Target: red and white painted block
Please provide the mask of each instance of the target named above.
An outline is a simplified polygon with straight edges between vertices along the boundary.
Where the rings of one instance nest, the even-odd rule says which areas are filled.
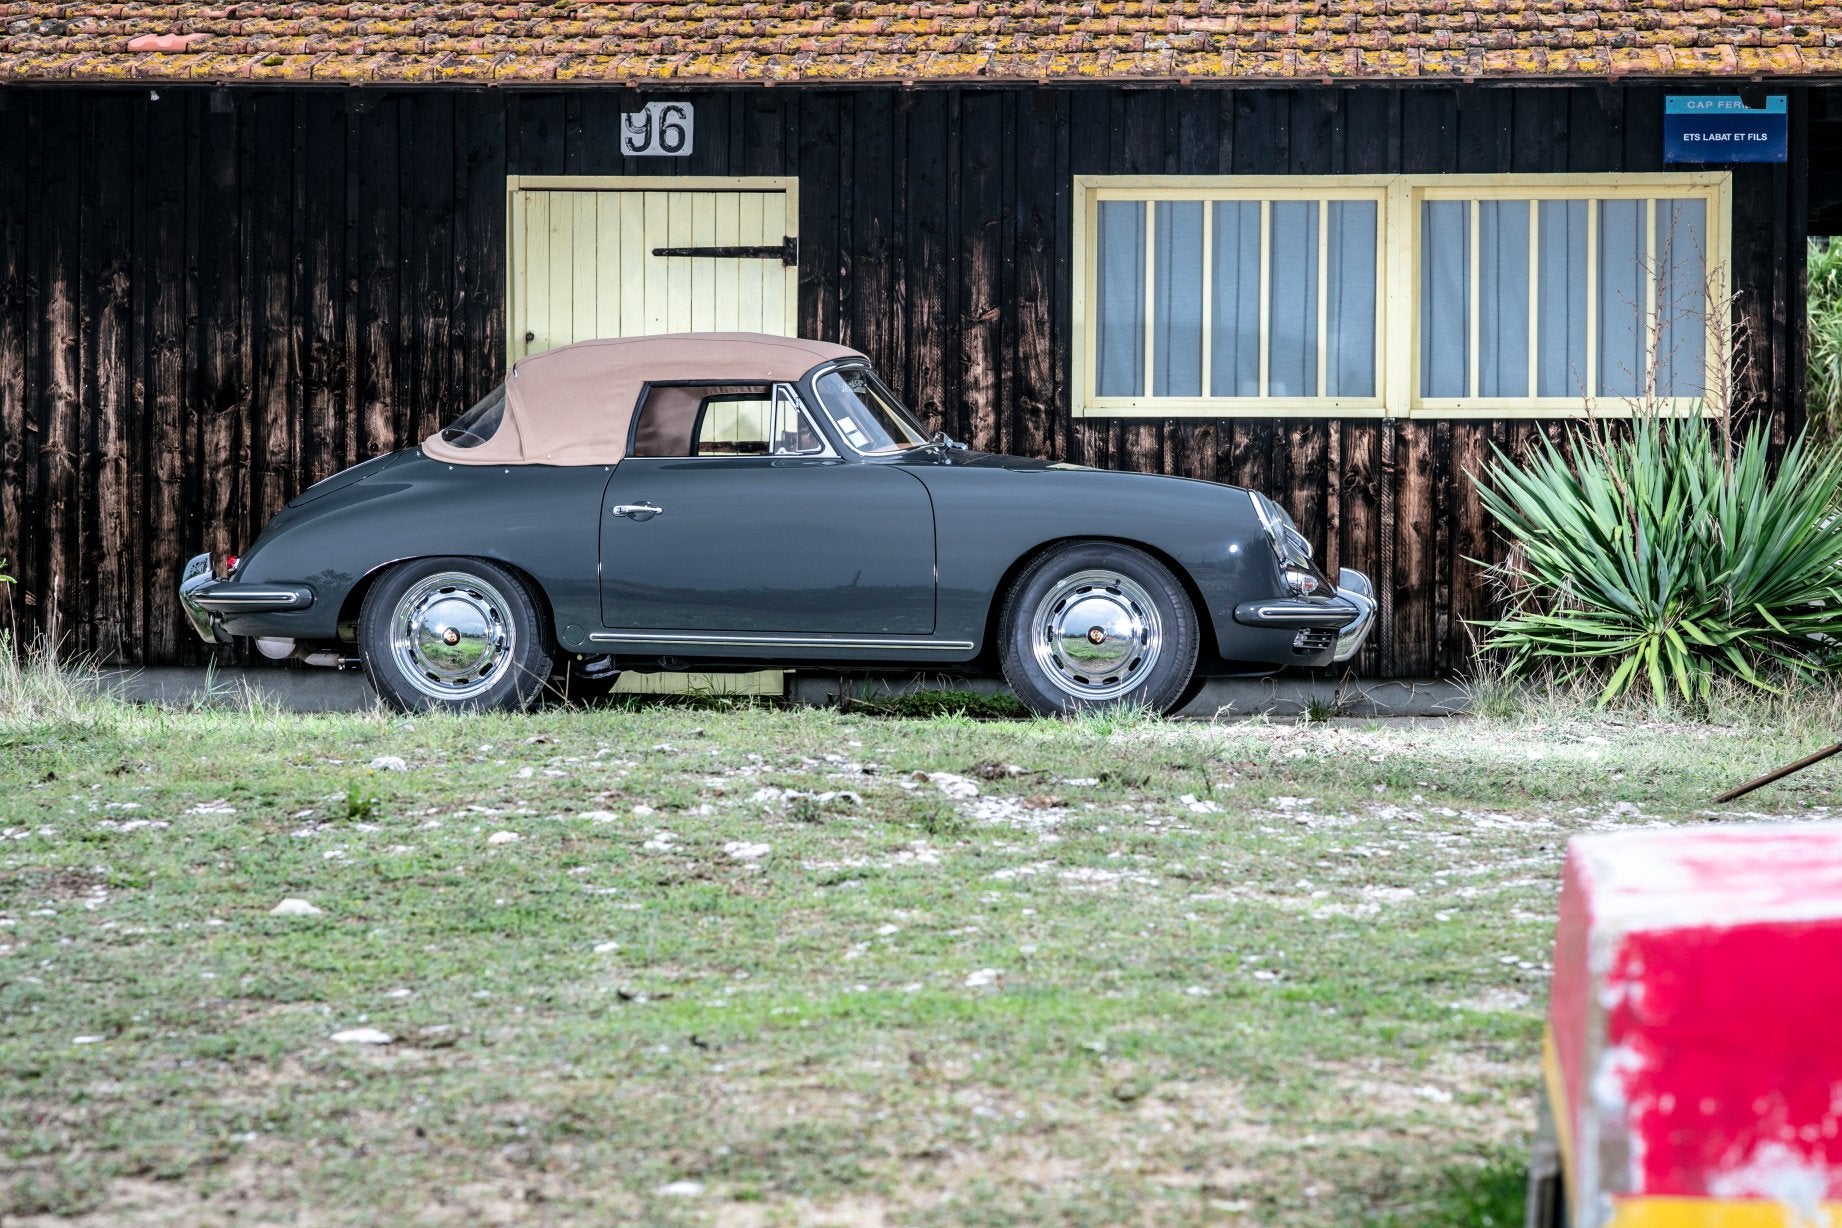
[[[1842,823],[1629,831],[1577,837],[1567,849],[1543,1070],[1562,1156],[1572,1228],[1842,1228]]]

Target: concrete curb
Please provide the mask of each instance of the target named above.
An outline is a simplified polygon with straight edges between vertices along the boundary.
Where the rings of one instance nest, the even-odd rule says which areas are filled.
[[[1348,679],[1340,682],[1288,677],[1210,680],[1196,700],[1176,714],[1184,719],[1236,719],[1259,715],[1286,718],[1301,716],[1316,706],[1322,713],[1343,717],[1442,717],[1464,713],[1470,699],[1463,685],[1447,681]],[[378,702],[362,671],[252,667],[209,671],[203,668],[152,667],[102,670],[96,681],[97,691],[130,702],[177,706],[205,703],[236,704],[250,696],[293,713],[366,711]],[[854,676],[801,671],[786,676],[787,699],[807,706],[836,706],[841,694],[868,700],[930,690],[951,690],[1000,695],[1008,690],[1000,679],[918,674]]]
[[[1234,719],[1255,716],[1296,717],[1316,706],[1326,714],[1342,717],[1440,717],[1461,714],[1470,702],[1467,690],[1456,682],[1416,680],[1365,680],[1323,681],[1291,677],[1263,678],[1222,678],[1209,680],[1197,698],[1174,715],[1184,719]],[[1009,693],[1001,679],[909,674],[858,676],[805,672],[787,675],[787,698],[811,706],[836,706],[842,693],[859,700],[885,699],[926,690],[949,690],[988,694]]]
[[[236,705],[251,697],[286,711],[302,713],[351,712],[368,710],[379,702],[362,670],[260,668],[147,667],[102,669],[95,681],[96,692],[128,702],[175,707],[209,704]]]

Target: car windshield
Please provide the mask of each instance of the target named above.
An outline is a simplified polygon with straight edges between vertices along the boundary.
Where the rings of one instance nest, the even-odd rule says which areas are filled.
[[[866,368],[848,367],[828,372],[818,378],[815,387],[825,413],[848,444],[859,453],[874,454],[897,452],[924,445],[929,441],[922,428]]]
[[[505,387],[503,382],[441,431],[442,441],[460,448],[476,447],[486,442],[495,434],[503,418],[505,398]]]

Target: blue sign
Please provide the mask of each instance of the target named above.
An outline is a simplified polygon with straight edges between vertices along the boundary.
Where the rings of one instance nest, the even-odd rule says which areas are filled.
[[[1761,107],[1748,107],[1741,97],[1733,95],[1667,95],[1664,120],[1664,162],[1669,163],[1779,163],[1787,161],[1788,119],[1785,95],[1767,95]]]

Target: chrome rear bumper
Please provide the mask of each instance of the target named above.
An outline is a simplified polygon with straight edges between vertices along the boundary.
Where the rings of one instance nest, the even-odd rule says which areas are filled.
[[[315,599],[312,590],[304,585],[261,584],[251,585],[216,578],[210,553],[201,553],[189,559],[182,572],[179,585],[181,603],[194,630],[208,643],[228,642],[229,636],[223,625],[224,617],[238,614],[295,611],[311,608]]]

